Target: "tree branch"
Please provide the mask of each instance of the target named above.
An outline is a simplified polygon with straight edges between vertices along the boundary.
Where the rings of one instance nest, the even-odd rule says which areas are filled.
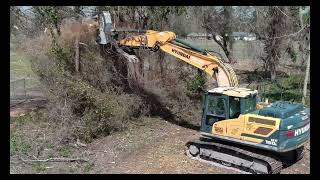
[[[217,44],[223,48],[223,44],[216,38],[216,34],[213,34],[213,39]]]
[[[42,160],[39,159],[35,160],[26,160],[21,157],[19,158],[24,162],[74,162],[78,161],[83,162],[88,162],[88,160],[86,160],[79,158],[50,158]]]
[[[281,36],[275,37],[271,37],[269,38],[270,37],[265,37],[265,39],[277,39],[286,37],[293,36],[299,33],[307,27],[310,27],[308,23],[307,25],[306,25],[298,31],[293,33]]]

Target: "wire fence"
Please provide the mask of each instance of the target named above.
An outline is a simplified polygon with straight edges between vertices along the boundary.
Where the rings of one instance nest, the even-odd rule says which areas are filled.
[[[24,101],[36,98],[43,98],[44,96],[39,85],[35,83],[36,80],[32,78],[20,78],[22,79],[11,80],[10,83],[10,104],[11,106]]]
[[[10,83],[10,100],[13,99],[22,99],[26,98],[27,94],[26,87],[26,79],[20,79],[12,81]]]

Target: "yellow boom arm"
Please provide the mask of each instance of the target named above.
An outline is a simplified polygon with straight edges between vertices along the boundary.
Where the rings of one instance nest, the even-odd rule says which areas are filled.
[[[145,34],[129,37],[118,41],[118,44],[122,46],[137,47],[147,47],[152,49],[156,49],[158,48],[165,52],[170,54],[182,60],[187,63],[200,69],[204,71],[217,80],[218,86],[229,86],[233,87],[238,86],[238,81],[235,73],[231,66],[222,62],[219,58],[208,52],[204,53],[193,50],[182,44],[180,44],[175,41],[176,37],[175,33],[167,31],[161,32],[151,30],[147,30]]]

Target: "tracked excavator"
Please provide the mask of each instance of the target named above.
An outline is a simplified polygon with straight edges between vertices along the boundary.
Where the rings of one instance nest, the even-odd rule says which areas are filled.
[[[186,155],[193,159],[237,169],[248,173],[269,174],[279,174],[283,166],[294,163],[301,159],[304,154],[304,145],[308,140],[310,136],[310,109],[305,107],[299,103],[280,101],[269,103],[257,102],[258,91],[240,87],[235,73],[231,66],[223,62],[221,58],[209,51],[192,45],[184,40],[177,38],[174,32],[166,31],[160,32],[152,30],[116,30],[113,25],[109,12],[102,12],[97,18],[99,26],[97,42],[102,46],[106,46],[113,42],[116,44],[115,50],[129,59],[136,59],[127,51],[143,47],[152,51],[156,51],[160,50],[173,56],[207,73],[213,80],[217,82],[218,87],[206,91],[203,97],[202,106],[202,112],[200,132],[200,138],[190,141],[186,143]],[[134,32],[139,34],[124,38],[118,36],[120,32],[130,33]]]

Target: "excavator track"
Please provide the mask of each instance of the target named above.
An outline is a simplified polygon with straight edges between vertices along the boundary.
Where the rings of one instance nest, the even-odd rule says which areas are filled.
[[[282,167],[282,162],[276,157],[270,153],[264,152],[260,154],[255,153],[257,149],[253,149],[242,147],[238,147],[214,141],[205,140],[196,139],[198,140],[189,141],[186,145],[186,153],[190,158],[203,161],[210,163],[211,162],[221,164],[225,166],[235,168],[248,173],[257,174],[280,174]]]

